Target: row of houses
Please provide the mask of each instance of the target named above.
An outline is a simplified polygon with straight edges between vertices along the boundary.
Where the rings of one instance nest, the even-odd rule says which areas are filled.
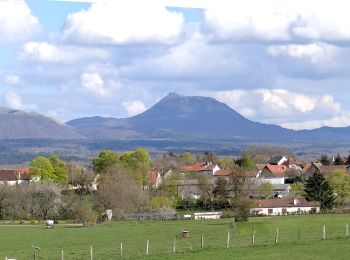
[[[268,182],[272,184],[272,192],[275,197],[284,198],[291,196],[291,186],[288,180],[293,177],[298,176],[306,179],[316,172],[319,172],[324,175],[328,176],[339,170],[345,171],[350,173],[350,169],[348,165],[334,165],[326,166],[319,163],[312,162],[305,164],[291,158],[287,158],[286,156],[274,156],[266,164],[257,164],[254,170],[241,172],[237,177],[244,181],[246,185],[246,189],[249,195],[253,198],[259,197],[259,186],[263,183]],[[198,162],[192,165],[187,165],[182,168],[182,175],[187,176],[191,173],[195,173],[198,175],[205,175],[209,177],[209,180],[213,186],[218,178],[226,178],[228,181],[232,173],[230,169],[221,169],[219,165],[208,162]],[[187,178],[177,181],[178,193],[184,198],[191,198],[198,199],[200,196],[200,184],[199,180],[195,178],[191,179]],[[172,174],[171,170],[165,172],[161,172],[154,169],[151,172],[151,183],[153,188],[158,188],[160,184],[168,178]]]

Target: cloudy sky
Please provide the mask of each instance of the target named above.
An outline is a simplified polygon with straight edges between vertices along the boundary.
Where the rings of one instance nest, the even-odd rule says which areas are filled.
[[[144,111],[170,92],[186,95],[201,95],[214,97],[224,102],[251,120],[276,124],[293,129],[312,128],[323,126],[350,126],[350,25],[349,4],[345,1],[331,0],[247,0],[243,1],[221,0],[102,0],[93,1],[0,0],[0,105],[27,111],[35,111],[54,117],[63,122],[75,118],[95,115],[117,117],[127,117]]]

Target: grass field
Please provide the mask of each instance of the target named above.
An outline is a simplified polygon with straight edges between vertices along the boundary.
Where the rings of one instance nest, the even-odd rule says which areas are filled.
[[[120,259],[120,243],[123,242],[123,258],[127,259],[145,257],[146,249],[146,240],[149,240],[149,255],[146,259],[213,259],[219,257],[223,259],[279,259],[283,257],[287,259],[350,259],[350,239],[345,238],[346,224],[350,222],[350,215],[302,215],[265,218],[251,218],[248,223],[235,223],[233,226],[229,218],[215,221],[205,221],[131,222],[120,221],[87,228],[57,225],[55,229],[47,229],[42,225],[20,225],[16,226],[6,225],[0,226],[0,260],[6,256],[18,259],[33,259],[33,245],[40,247],[37,259],[60,259],[62,248],[66,259],[89,259],[90,246],[93,246],[94,259]],[[190,238],[184,239],[179,237],[180,230],[190,230]],[[322,240],[322,226],[326,226],[327,240]],[[254,228],[256,232],[255,245],[250,245]],[[230,248],[226,249],[227,232],[230,232]],[[279,231],[279,240],[277,246],[275,242],[276,227]],[[173,252],[173,242],[176,234],[176,253]],[[204,238],[204,248],[201,250],[201,237],[202,233]]]

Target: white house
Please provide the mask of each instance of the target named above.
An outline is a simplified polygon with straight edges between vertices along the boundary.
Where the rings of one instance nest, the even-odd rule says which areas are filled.
[[[214,219],[220,219],[222,216],[222,212],[202,212],[198,213],[194,213],[194,219],[197,220]]]
[[[276,215],[300,214],[313,213],[319,213],[320,209],[319,203],[314,201],[308,201],[303,197],[294,197],[296,198],[274,199],[270,199],[260,200],[256,201],[256,205],[251,209],[251,213],[255,215],[269,215],[267,216]]]

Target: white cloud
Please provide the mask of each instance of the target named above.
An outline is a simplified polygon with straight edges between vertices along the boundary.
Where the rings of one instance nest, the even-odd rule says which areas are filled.
[[[13,109],[24,110],[36,110],[38,107],[36,105],[32,104],[24,104],[21,97],[16,93],[11,91],[5,94],[5,105]]]
[[[122,104],[123,106],[126,110],[129,116],[133,116],[141,113],[145,111],[146,110],[146,106],[145,105],[142,101],[136,100],[137,101],[123,102]]]
[[[25,0],[0,0],[0,43],[4,43],[24,40],[30,38],[41,30],[41,27],[37,18],[32,15],[30,10]]]
[[[108,60],[110,56],[109,52],[103,49],[95,48],[72,46],[61,46],[52,44],[45,42],[27,42],[22,48],[19,58],[27,62],[59,63],[68,64],[76,63],[83,60]]]
[[[190,39],[185,42],[170,48],[159,56],[147,58],[148,59],[138,60],[133,64],[124,67],[120,69],[121,74],[128,77],[137,77],[178,80],[189,79],[221,79],[226,78],[229,76],[238,75],[240,76],[247,75],[247,68],[239,59],[236,55],[235,49],[231,46],[223,45],[212,45],[208,44],[203,36],[197,33]]]
[[[273,56],[287,56],[292,58],[301,59],[307,59],[315,65],[322,66],[328,66],[326,67],[334,66],[335,64],[338,53],[338,48],[334,46],[328,44],[322,43],[311,43],[313,44],[300,45],[294,44],[286,45],[270,46],[268,49],[268,53]]]
[[[6,74],[4,77],[4,81],[6,84],[14,86],[17,85],[23,84],[24,82],[21,77],[15,74]]]
[[[285,89],[255,89],[251,90],[236,90],[215,92],[213,96],[219,100],[227,104],[232,108],[246,117],[255,121],[273,123],[286,127],[296,129],[301,129],[305,127],[310,127],[314,125],[325,125],[328,123],[333,125],[340,124],[340,120],[335,120],[338,118],[345,122],[343,114],[340,103],[334,100],[333,96],[327,95],[310,95],[289,91]],[[329,118],[335,118],[330,121]],[[311,118],[316,120],[310,120]]]
[[[299,0],[271,0],[259,1],[255,0],[237,1],[228,1],[223,1],[218,4],[211,3],[205,12],[205,21],[207,29],[217,38],[224,40],[232,40],[237,41],[246,40],[275,41],[288,41],[299,38],[311,40],[340,41],[350,41],[350,30],[348,26],[350,22],[350,17],[348,14],[349,5],[347,1],[339,0],[329,1],[307,0],[309,1]]]
[[[127,0],[113,0],[115,1],[97,2],[93,3],[89,9],[68,15],[64,27],[64,37],[70,41],[98,44],[116,44],[139,43],[172,43],[178,40],[181,34],[184,21],[182,14],[169,11],[157,1],[147,1]]]
[[[83,73],[80,78],[82,88],[87,91],[90,92],[99,97],[110,97],[122,86],[113,80],[109,80],[105,82],[99,73],[93,72],[92,73],[88,72],[87,73]]]

